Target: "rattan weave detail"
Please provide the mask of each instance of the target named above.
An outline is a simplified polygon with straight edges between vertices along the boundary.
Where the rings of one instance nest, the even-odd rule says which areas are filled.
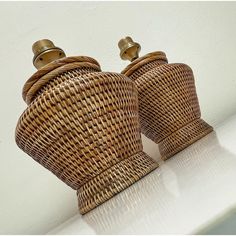
[[[190,67],[185,64],[180,63],[168,64],[164,58],[165,54],[161,52],[154,52],[138,59],[131,63],[126,69],[121,72],[130,77],[135,83],[138,89],[139,105],[139,110],[141,125],[141,129],[142,133],[155,142],[160,143],[159,148],[163,159],[167,159],[199,139],[213,130],[213,128],[206,123],[200,120],[201,114],[195,86],[193,73]]]
[[[77,192],[79,201],[79,205],[82,213],[89,211],[91,207],[95,207],[106,200],[107,200],[131,185],[156,168],[156,163],[154,163],[152,159],[143,152],[140,152],[136,154],[126,159],[125,159],[103,172],[98,176],[92,179],[89,183],[82,186]],[[101,177],[104,181],[99,181]]]
[[[34,75],[27,82],[23,90],[24,97],[29,104],[19,119],[16,129],[16,142],[21,149],[71,187],[78,191],[79,211],[83,214],[107,200],[139,179],[157,167],[156,163],[142,151],[142,147],[138,111],[137,91],[132,81],[122,74],[98,72],[100,67],[92,62],[88,66],[88,60],[76,62],[74,57],[72,63],[70,59],[66,65],[66,59],[59,61],[60,66],[56,66],[55,61],[47,70],[43,67],[43,72]],[[39,74],[43,77],[43,83],[40,78]]]

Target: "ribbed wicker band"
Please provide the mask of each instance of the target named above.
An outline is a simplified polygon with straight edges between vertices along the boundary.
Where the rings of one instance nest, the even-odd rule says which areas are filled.
[[[106,201],[115,195],[131,185],[156,168],[158,167],[158,164],[155,162],[147,155],[143,152],[140,152],[128,158],[123,160],[100,174],[83,185],[77,192],[78,198],[78,202],[81,214],[84,214]]]
[[[97,70],[97,71],[101,71],[100,65],[99,64],[95,59],[88,57],[82,56],[78,56],[80,57],[67,57],[59,59],[50,63],[46,65],[31,76],[26,82],[23,88],[22,95],[23,98],[26,102],[29,105],[32,100],[32,99],[37,91],[46,84],[47,84],[49,80],[60,74],[72,69],[83,67],[93,68]]]
[[[160,172],[154,171],[150,173],[146,177],[141,179],[138,183],[131,186],[124,191],[118,195],[111,201],[102,205],[90,213],[85,215],[83,219],[88,225],[92,227],[97,234],[106,234],[104,235],[116,234],[118,233],[117,229],[122,226],[132,224],[133,220],[142,217],[150,217],[154,211],[158,211],[163,210],[165,211],[165,207],[169,205],[168,199],[174,197],[171,192],[165,190],[165,197],[159,197],[159,193],[165,188],[165,182],[160,180]],[[155,200],[155,204],[150,204],[150,202],[154,200],[154,196],[158,196]],[[131,235],[132,231],[129,231]]]
[[[201,119],[197,119],[192,122],[186,125],[180,129],[170,135],[163,140],[159,143],[159,149],[163,159],[165,160],[169,158],[175,154],[181,151],[188,146],[192,144],[196,141],[200,139],[209,133],[213,131],[213,128],[203,120]]]
[[[51,71],[43,76],[35,83],[30,87],[26,95],[26,99],[25,100],[27,104],[30,104],[33,100],[34,99],[37,92],[51,80],[55,78],[57,76],[66,72],[67,73],[71,72],[69,71],[78,68],[86,68],[95,69],[94,72],[99,72],[99,67],[90,63],[84,62],[75,62],[73,63],[69,63],[65,65],[55,69]]]
[[[121,73],[127,75],[125,76],[129,76],[139,68],[144,65],[150,62],[157,60],[163,61],[167,63],[168,61],[166,56],[164,52],[159,51],[155,52],[149,53],[143,56],[138,58],[128,65]]]

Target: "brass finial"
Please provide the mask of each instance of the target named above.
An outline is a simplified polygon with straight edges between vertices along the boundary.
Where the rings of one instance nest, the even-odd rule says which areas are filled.
[[[53,42],[47,39],[43,39],[38,41],[33,44],[32,49],[34,54],[33,63],[36,68],[39,69],[49,63],[58,59],[66,56],[64,51],[58,47],[55,46]]]
[[[139,57],[139,55],[138,55],[141,49],[141,47],[138,43],[133,41],[131,37],[128,36],[122,39],[118,42],[118,45],[120,49],[120,55],[121,59],[126,60],[132,61]]]

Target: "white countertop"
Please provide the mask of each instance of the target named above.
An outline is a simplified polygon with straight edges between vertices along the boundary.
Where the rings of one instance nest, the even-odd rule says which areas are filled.
[[[141,180],[84,216],[78,214],[53,230],[48,234],[156,234],[164,233],[173,234],[190,234],[196,233],[209,223],[213,221],[229,210],[235,207],[236,203],[236,118],[235,115],[216,128],[215,131],[173,157],[164,163],[156,170],[151,173]]]

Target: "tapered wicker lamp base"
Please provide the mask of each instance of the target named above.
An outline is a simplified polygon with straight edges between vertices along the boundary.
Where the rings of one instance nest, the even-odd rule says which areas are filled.
[[[147,155],[143,152],[138,152],[138,153],[118,163],[112,167],[106,170],[99,175],[89,181],[80,188],[77,192],[79,208],[82,215],[93,209],[99,205],[103,203],[115,195],[128,187],[149,173],[153,170],[158,167],[158,164],[155,162]]]
[[[159,51],[150,53],[138,58],[132,58],[130,52],[130,45],[138,45],[128,37],[120,41],[119,46],[123,57],[132,61],[121,73],[129,77],[136,85],[138,90],[139,104],[139,112],[141,127],[141,132],[147,137],[158,144],[161,156],[164,161],[184,149],[209,133],[214,129],[201,119],[201,113],[197,95],[194,77],[192,69],[188,65],[181,63],[169,63],[164,52]],[[127,53],[130,54],[127,58]]]
[[[21,116],[16,129],[16,143],[21,149],[54,174],[66,184],[78,192],[78,204],[80,212],[84,214],[109,199],[153,170],[159,165],[144,153],[141,138],[138,111],[138,96],[136,88],[133,82],[123,75],[109,72],[101,72],[99,63],[93,58],[82,56],[80,57],[65,57],[49,63],[37,71],[26,83],[23,90],[23,96],[28,106]]]
[[[213,128],[203,120],[201,119],[197,119],[192,122],[186,125],[180,129],[170,135],[160,142],[159,145],[160,152],[162,156],[162,159],[166,160],[195,142],[203,137],[213,131]]]

